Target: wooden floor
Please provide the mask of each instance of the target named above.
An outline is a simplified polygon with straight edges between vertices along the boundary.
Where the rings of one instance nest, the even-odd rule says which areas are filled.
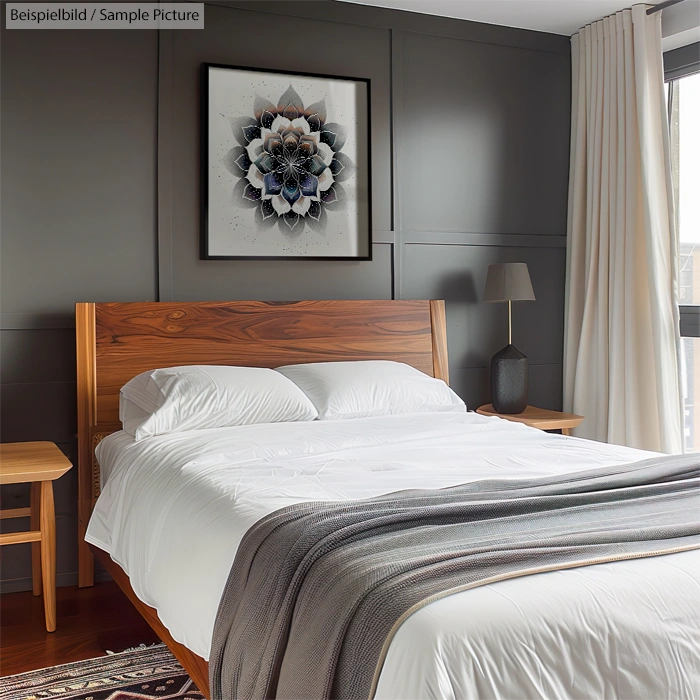
[[[57,587],[57,630],[53,633],[46,633],[42,598],[33,596],[31,592],[12,593],[0,596],[0,675],[8,675],[103,655],[108,650],[117,652],[143,643],[148,644],[160,641],[114,582],[101,582],[90,588]]]

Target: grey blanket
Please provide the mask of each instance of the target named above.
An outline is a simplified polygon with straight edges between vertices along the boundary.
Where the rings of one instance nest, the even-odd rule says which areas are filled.
[[[406,491],[366,500],[338,503],[318,502],[295,505],[273,512],[250,529],[241,543],[219,607],[210,655],[210,681],[213,700],[280,698],[371,698],[390,638],[406,616],[434,599],[492,581],[536,572],[700,547],[700,459],[695,455],[651,459],[629,465],[528,480],[488,480],[440,490]]]

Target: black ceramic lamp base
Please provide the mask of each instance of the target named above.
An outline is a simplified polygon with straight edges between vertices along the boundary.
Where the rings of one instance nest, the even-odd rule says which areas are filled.
[[[527,406],[528,390],[528,358],[510,343],[492,357],[490,370],[491,376],[491,392],[492,406],[497,413],[510,414],[518,414],[523,412]]]

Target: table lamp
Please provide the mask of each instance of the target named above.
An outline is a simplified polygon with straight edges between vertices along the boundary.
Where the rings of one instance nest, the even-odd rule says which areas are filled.
[[[484,294],[484,302],[508,302],[508,345],[496,353],[491,359],[490,372],[492,406],[497,413],[514,414],[522,413],[527,406],[528,382],[528,358],[512,345],[512,301],[536,300],[526,263],[503,263],[489,266]]]

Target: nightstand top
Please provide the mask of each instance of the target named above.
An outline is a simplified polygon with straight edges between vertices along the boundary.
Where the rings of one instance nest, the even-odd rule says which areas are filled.
[[[0,444],[0,484],[26,483],[30,482],[55,480],[64,474],[72,467],[71,463],[53,442],[21,442]]]
[[[560,412],[536,407],[528,405],[522,413],[518,414],[498,414],[490,403],[479,407],[476,411],[479,414],[487,416],[495,416],[515,422],[519,422],[543,430],[547,430],[566,429],[578,426],[585,418],[579,415]]]

